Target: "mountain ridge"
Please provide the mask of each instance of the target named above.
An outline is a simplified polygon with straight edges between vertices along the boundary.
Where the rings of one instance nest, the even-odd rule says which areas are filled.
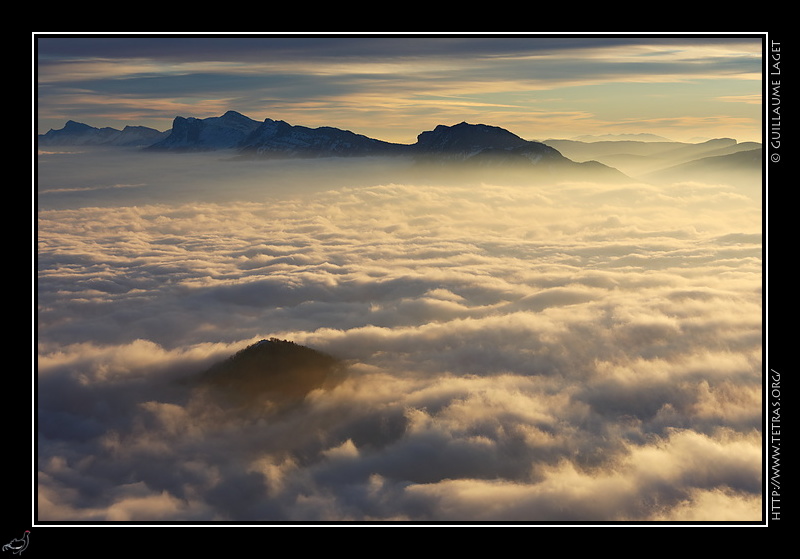
[[[62,129],[48,131],[45,135],[37,135],[37,144],[51,146],[67,145],[65,146],[94,145],[127,146],[134,147],[149,145],[164,138],[169,132],[162,132],[149,127],[134,125],[129,125],[120,130],[109,127],[97,128],[72,120],[68,120]]]
[[[131,141],[125,144],[148,151],[197,152],[228,150],[235,153],[234,159],[259,158],[305,158],[371,156],[410,156],[420,165],[426,165],[430,169],[451,168],[454,163],[465,169],[485,168],[522,170],[526,172],[535,167],[541,176],[551,176],[555,173],[581,179],[593,172],[601,180],[632,180],[616,169],[597,162],[577,163],[565,157],[556,149],[536,141],[527,140],[505,129],[495,126],[462,122],[452,126],[440,124],[431,130],[421,132],[414,144],[391,143],[329,126],[313,128],[288,124],[284,121],[269,119],[259,122],[235,111],[228,111],[221,116],[202,119],[191,117],[175,117],[172,128],[166,132],[139,130],[138,143]],[[125,134],[113,129],[98,129],[71,121],[63,129],[50,131],[38,137],[39,146],[70,145],[111,145]]]
[[[145,127],[136,127],[141,133],[139,147],[154,150],[181,151],[237,150],[246,155],[260,155],[272,153],[300,154],[305,151],[313,154],[326,153],[348,153],[348,150],[378,153],[382,150],[388,153],[436,153],[467,158],[486,149],[517,149],[533,144],[541,147],[545,144],[524,139],[503,128],[482,124],[469,124],[464,122],[451,126],[439,124],[433,130],[420,132],[414,144],[394,143],[372,138],[346,130],[327,126],[315,128],[289,124],[284,121],[268,119],[260,122],[231,110],[218,117],[199,118],[176,116],[172,128],[164,132]],[[66,145],[105,145],[113,143],[123,132],[112,128],[96,128],[70,120],[61,130],[52,129],[36,138],[41,146]],[[365,145],[373,149],[364,149]]]
[[[625,160],[617,158],[605,151],[609,145],[632,147],[649,151],[669,148],[677,153],[710,155],[715,147],[717,154],[734,151],[746,147],[729,138],[715,139],[698,145],[675,142],[608,141],[584,142],[577,140],[527,140],[501,127],[484,124],[471,124],[464,121],[453,125],[440,124],[419,134],[414,144],[392,143],[330,126],[311,128],[268,118],[260,122],[230,109],[221,116],[204,118],[175,116],[172,128],[164,132],[141,126],[127,126],[122,131],[111,128],[96,128],[70,120],[63,129],[50,131],[37,137],[39,146],[77,145],[88,146],[125,146],[150,151],[175,152],[204,152],[225,151],[234,153],[233,159],[346,157],[365,156],[410,156],[418,163],[435,168],[459,164],[465,168],[499,168],[528,170],[533,167],[546,174],[561,173],[580,179],[595,177],[605,180],[633,180],[626,170],[619,168],[615,163],[629,161],[636,151],[626,152]],[[670,164],[684,162],[688,158],[672,158]]]

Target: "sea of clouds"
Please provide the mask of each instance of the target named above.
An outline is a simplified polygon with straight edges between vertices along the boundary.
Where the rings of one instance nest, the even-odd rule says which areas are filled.
[[[402,172],[401,164],[376,161],[240,162],[204,155],[121,154],[40,153],[37,204],[37,519],[45,521],[316,521],[507,522],[760,520],[762,505],[762,216],[760,190],[711,183],[650,184],[529,183],[489,176],[435,180]],[[247,346],[268,337],[291,340],[345,360],[348,373],[337,386],[314,391],[290,409],[276,411],[268,404],[232,411],[181,382]]]

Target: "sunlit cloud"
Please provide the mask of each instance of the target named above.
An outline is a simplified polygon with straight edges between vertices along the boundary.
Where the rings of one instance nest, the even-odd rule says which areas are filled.
[[[723,101],[730,102],[739,103],[756,104],[760,105],[762,102],[762,95],[742,95],[740,96],[722,96],[718,98]]]
[[[123,63],[117,59],[113,60],[98,58],[92,59],[60,61],[56,64],[40,63],[37,67],[37,83],[40,87],[57,84],[62,82],[69,83],[98,79],[125,78],[156,73],[156,65],[146,60],[138,61],[128,60]]]
[[[539,186],[470,180],[453,183],[368,180],[392,168],[347,162],[256,162],[224,163],[187,154],[181,159],[141,153],[122,156],[112,168],[126,169],[137,188],[81,190],[89,176],[103,184],[100,166],[64,175],[76,154],[42,155],[42,184],[51,208],[38,211],[38,265],[39,515],[50,520],[429,520],[508,521],[753,519],[760,507],[761,313],[761,213],[752,192],[717,183],[672,185],[565,183]],[[190,390],[182,381],[251,344],[274,335],[344,359],[348,374],[336,387],[311,391],[296,410],[277,415],[268,407],[233,413],[206,392]],[[58,209],[59,200],[92,195],[98,203]],[[161,189],[159,203],[152,202],[153,187]]]

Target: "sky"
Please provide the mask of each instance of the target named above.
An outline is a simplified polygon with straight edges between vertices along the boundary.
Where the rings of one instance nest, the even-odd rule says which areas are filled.
[[[504,127],[526,139],[570,138],[583,135],[653,133],[679,142],[728,136],[741,141],[761,141],[762,37],[636,35],[553,36],[531,35],[501,36],[490,34],[440,35],[210,36],[68,36],[34,36],[37,133],[60,128],[70,119],[97,127],[141,125],[167,131],[176,116],[208,118],[233,109],[258,121],[268,118],[306,126],[335,126],[387,141],[413,144],[418,134],[439,124],[480,123]]]
[[[689,166],[656,181],[638,175],[620,182],[499,171],[429,174],[404,159],[354,158],[226,160],[216,154],[52,146],[36,152],[35,523],[114,522],[265,523],[526,523],[760,522],[763,510],[763,200],[760,170],[730,174]],[[527,137],[642,132],[670,137],[721,136],[760,140],[760,39],[522,38],[89,38],[39,40],[37,106],[40,131],[72,119],[95,126],[145,124],[164,130],[175,115],[218,116],[231,108],[255,119],[284,119],[292,124],[340,126],[375,137],[406,143],[441,122],[484,121]],[[338,380],[288,401],[259,393],[240,407],[196,383],[199,374],[250,345],[274,336],[324,352],[345,364]],[[673,168],[683,150],[614,154],[648,169]]]

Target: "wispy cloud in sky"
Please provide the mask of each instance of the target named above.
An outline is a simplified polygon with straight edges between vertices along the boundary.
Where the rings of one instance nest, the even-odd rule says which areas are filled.
[[[142,124],[166,130],[175,116],[211,117],[231,108],[258,120],[270,118],[311,126],[332,125],[390,141],[413,142],[417,134],[438,124],[478,122],[502,126],[531,139],[611,132],[653,132],[684,139],[688,136],[729,136],[741,139],[758,139],[761,115],[757,106],[730,100],[761,95],[761,39],[713,37],[482,37],[216,37],[39,38],[37,44],[39,132],[61,127],[68,118],[96,126]],[[631,120],[655,123],[674,118],[672,125],[637,130]],[[696,123],[684,120],[702,114],[718,118],[715,122]]]

